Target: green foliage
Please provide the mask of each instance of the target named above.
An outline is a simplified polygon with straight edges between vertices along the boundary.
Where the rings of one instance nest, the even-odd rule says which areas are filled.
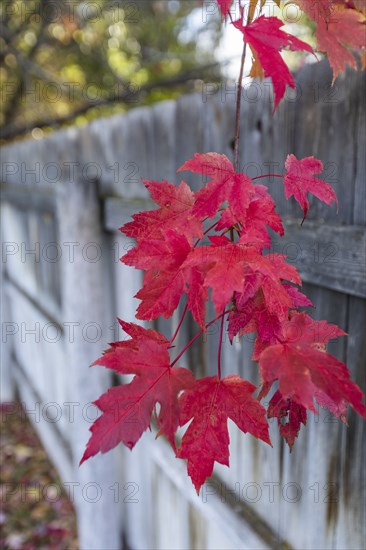
[[[206,77],[212,79],[219,78],[219,66],[214,66],[213,49],[220,36],[220,18],[213,18],[208,26],[204,25],[205,40],[197,49],[197,36],[187,37],[188,18],[193,10],[200,10],[195,1],[111,0],[86,1],[64,0],[8,0],[1,4],[1,27],[2,65],[0,69],[2,96],[0,122],[3,126],[3,137],[16,135],[17,129],[30,130],[43,122],[51,127],[69,121],[79,124],[96,117],[122,111],[142,103],[147,104],[173,97],[194,88],[198,78]]]

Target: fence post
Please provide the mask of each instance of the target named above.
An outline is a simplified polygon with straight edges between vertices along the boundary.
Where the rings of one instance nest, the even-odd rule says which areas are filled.
[[[1,343],[0,366],[0,403],[10,402],[14,400],[14,383],[12,373],[12,343],[7,341],[8,337],[5,328],[7,323],[11,322],[10,313],[9,300],[5,290],[5,266],[2,258],[0,273],[0,308],[1,330]],[[1,242],[3,247],[4,243],[3,240],[3,229],[1,223]]]
[[[102,245],[102,232],[96,182],[73,181],[65,183],[60,191],[60,196],[57,202],[61,246],[69,242],[68,249],[75,252],[62,258],[62,296],[63,320],[74,327],[74,331],[69,330],[65,336],[66,356],[69,363],[65,367],[68,373],[70,402],[76,403],[74,417],[70,423],[71,431],[70,435],[75,476],[75,504],[78,522],[79,539],[80,549],[88,550],[97,549],[110,549],[117,550],[121,547],[115,491],[109,488],[117,481],[115,458],[113,452],[90,459],[80,467],[78,465],[90,435],[89,428],[95,417],[89,404],[99,397],[110,385],[110,373],[100,367],[89,369],[89,365],[98,357],[108,341],[108,337],[105,333],[106,306],[109,287],[103,276]]]

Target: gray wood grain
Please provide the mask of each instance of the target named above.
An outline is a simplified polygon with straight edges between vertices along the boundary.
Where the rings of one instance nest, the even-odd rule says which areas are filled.
[[[117,231],[136,212],[154,208],[140,178],[178,182],[183,178],[196,190],[203,184],[200,176],[186,172],[177,174],[176,169],[197,152],[217,151],[231,158],[236,100],[225,83],[213,95],[198,93],[130,112],[125,115],[96,120],[87,126],[58,131],[43,140],[22,142],[2,148],[1,174],[3,242],[31,248],[34,243],[78,243],[78,252],[91,242],[102,250],[101,260],[93,263],[77,253],[73,262],[66,254],[54,264],[9,252],[3,261],[6,322],[46,325],[53,322],[61,331],[60,343],[21,341],[21,332],[7,341],[2,369],[9,384],[4,396],[11,397],[11,382],[14,378],[29,409],[36,400],[85,403],[96,399],[113,381],[104,370],[86,368],[112,340],[124,338],[115,323],[116,315],[132,322],[138,300],[132,297],[142,284],[141,273],[121,264],[118,259],[134,243]],[[219,465],[200,498],[196,496],[182,462],[176,460],[160,437],[156,443],[154,430],[140,441],[132,454],[120,446],[110,454],[98,457],[77,468],[89,432],[84,419],[72,424],[65,414],[57,428],[36,426],[64,481],[97,482],[103,489],[103,500],[92,505],[79,496],[76,501],[81,548],[121,548],[120,531],[131,548],[231,548],[291,548],[324,549],[363,548],[365,538],[366,452],[365,424],[351,412],[348,429],[322,410],[318,416],[309,414],[307,427],[302,429],[291,454],[279,437],[276,422],[269,422],[273,449],[229,425],[231,469]],[[331,87],[331,71],[325,62],[306,66],[296,75],[297,95],[290,92],[273,116],[268,83],[256,83],[242,93],[240,168],[252,177],[273,172],[282,173],[289,152],[300,158],[313,155],[323,160],[323,178],[332,184],[339,198],[339,213],[311,196],[309,216],[301,228],[301,210],[294,200],[286,201],[280,180],[263,179],[284,218],[285,237],[272,236],[271,252],[285,253],[304,279],[304,290],[317,306],[313,316],[339,324],[350,336],[329,344],[329,351],[347,363],[353,378],[365,392],[366,258],[366,187],[365,76],[349,71]],[[223,374],[236,373],[257,384],[259,380],[257,365],[251,361],[253,334],[229,344],[226,333],[222,351]],[[198,377],[216,374],[218,327],[212,327],[181,360],[180,365],[192,368]],[[78,334],[71,342],[66,323],[98,323],[103,333],[94,344]],[[199,330],[188,316],[176,341],[176,351]],[[173,333],[184,305],[184,300],[171,320],[158,320],[153,324],[168,336]],[[128,501],[128,485],[137,488],[136,501]],[[72,452],[63,465],[62,440]],[[299,499],[290,498],[297,487],[302,491]],[[114,499],[116,482],[120,490],[118,503]],[[260,499],[253,498],[253,489],[260,491]],[[213,317],[212,303],[206,315]],[[20,367],[12,369],[11,360]]]

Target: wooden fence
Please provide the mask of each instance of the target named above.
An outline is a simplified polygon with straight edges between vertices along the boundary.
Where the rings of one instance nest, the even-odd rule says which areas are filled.
[[[106,455],[99,456],[78,467],[96,410],[90,404],[113,382],[110,374],[100,367],[87,367],[119,335],[114,317],[133,320],[137,301],[131,297],[141,285],[140,273],[119,263],[118,259],[133,243],[116,231],[133,213],[150,205],[141,177],[179,182],[175,169],[196,152],[216,151],[232,156],[234,105],[232,86],[203,85],[202,93],[131,111],[127,115],[98,120],[86,126],[57,132],[42,140],[17,143],[2,149],[2,254],[3,276],[2,323],[2,400],[13,400],[15,386],[76,507],[81,549],[119,549],[124,543],[133,549],[232,549],[295,548],[300,549],[363,548],[366,537],[366,479],[365,432],[362,420],[350,412],[348,429],[322,409],[318,417],[309,414],[308,426],[302,430],[291,455],[278,436],[276,424],[270,424],[273,449],[231,427],[231,469],[219,465],[198,498],[186,473],[184,462],[177,460],[162,439],[155,441],[154,432],[145,434],[132,453],[121,446]],[[241,165],[251,176],[282,170],[288,152],[300,158],[313,155],[325,162],[325,178],[332,183],[339,198],[339,212],[313,200],[307,222],[300,228],[301,212],[295,203],[285,201],[281,185],[272,181],[268,184],[281,214],[285,216],[286,237],[273,237],[273,251],[286,253],[305,281],[305,290],[317,306],[314,316],[339,324],[350,336],[329,345],[330,352],[348,363],[353,379],[365,390],[365,323],[366,319],[365,242],[365,78],[351,71],[331,89],[329,68],[323,64],[306,66],[297,76],[298,94],[290,94],[273,118],[268,86],[254,83],[243,90]],[[242,343],[224,344],[224,372],[237,372],[255,382],[257,378],[256,367],[251,363],[251,340],[245,337]],[[217,332],[214,327],[187,358],[198,374],[214,372]],[[169,335],[173,327],[168,321],[154,323]],[[184,175],[195,189],[200,184],[197,177]],[[197,330],[188,322],[184,327],[186,334]]]

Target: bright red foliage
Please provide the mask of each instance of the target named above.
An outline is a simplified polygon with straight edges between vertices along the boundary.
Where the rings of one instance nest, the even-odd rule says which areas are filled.
[[[179,400],[181,411],[180,423],[182,426],[193,419],[183,437],[177,456],[188,460],[188,472],[198,493],[206,478],[212,474],[214,461],[229,466],[229,436],[227,422],[230,417],[245,434],[247,432],[269,444],[268,423],[265,418],[265,409],[252,395],[256,388],[253,384],[243,380],[237,376],[233,375],[220,380],[217,376],[207,377],[196,381],[193,388],[183,393]]]
[[[304,50],[313,53],[313,50],[311,46],[284,31],[280,30],[284,23],[276,17],[269,17],[261,16],[248,25],[243,25],[242,18],[234,23],[235,27],[239,29],[243,34],[244,40],[249,44],[256,54],[256,58],[260,63],[264,71],[265,76],[271,78],[273,82],[275,97],[275,110],[286,91],[287,85],[295,89],[295,82],[287,66],[280,55],[279,51],[288,46],[292,50]]]
[[[352,9],[336,9],[332,15],[328,23],[323,19],[319,20],[316,33],[318,44],[318,50],[326,53],[333,71],[333,80],[346,69],[347,64],[357,69],[356,59],[352,54],[352,48],[359,50],[366,47],[366,20],[364,14]]]
[[[132,215],[134,221],[128,223],[121,227],[121,231],[127,236],[145,240],[149,238],[164,238],[165,232],[170,229],[178,232],[182,232],[191,243],[194,237],[202,237],[202,225],[198,219],[192,215],[192,209],[195,202],[195,195],[184,181],[178,187],[166,181],[159,182],[143,180],[145,186],[148,190],[152,198],[160,207],[159,209]]]
[[[188,460],[188,472],[197,491],[212,473],[215,462],[229,466],[229,444],[228,419],[234,421],[240,430],[270,444],[267,418],[277,418],[280,433],[291,449],[302,425],[306,424],[307,410],[317,413],[316,403],[345,422],[348,405],[365,418],[366,410],[361,390],[350,378],[346,365],[325,351],[329,340],[346,334],[339,328],[324,321],[316,321],[298,308],[313,306],[311,302],[299,289],[301,278],[295,267],[287,263],[284,255],[265,252],[271,245],[268,227],[282,236],[284,232],[281,218],[275,210],[275,204],[266,187],[255,183],[256,179],[273,176],[283,179],[285,198],[293,196],[303,210],[305,220],[309,207],[308,193],[329,205],[338,200],[329,183],[314,176],[323,171],[322,162],[312,157],[298,159],[292,154],[287,157],[284,175],[272,174],[252,178],[236,169],[225,155],[211,152],[194,154],[178,171],[189,170],[209,180],[196,193],[183,181],[177,186],[172,183],[143,180],[158,209],[136,214],[121,229],[125,235],[136,240],[134,247],[121,258],[125,264],[144,271],[143,286],[135,296],[141,301],[135,317],[149,322],[160,316],[170,318],[184,299],[185,303],[181,319],[170,341],[159,332],[131,323],[119,322],[131,339],[114,343],[96,363],[123,375],[134,375],[132,382],[111,388],[95,402],[102,414],[91,427],[92,434],[81,462],[100,452],[105,453],[121,442],[131,449],[149,426],[154,412],[158,434],[166,437],[179,457]],[[279,52],[284,48],[313,52],[311,47],[280,29],[282,23],[278,18],[261,16],[253,19],[257,8],[262,9],[266,1],[250,0],[248,18],[233,22],[252,49],[256,61],[273,80],[276,108],[288,85],[294,87],[294,80]],[[319,48],[327,51],[336,75],[346,63],[355,64],[348,47],[361,47],[361,36],[364,26],[359,2],[349,0],[295,0],[314,20],[317,7]],[[249,332],[256,332],[253,360],[258,362],[262,385],[258,398],[252,397],[257,387],[235,375],[221,378],[220,351],[225,321],[230,340]],[[221,324],[218,348],[217,375],[196,379],[190,371],[175,365],[198,337],[219,319]],[[173,344],[188,309],[202,329],[177,353]],[[216,318],[206,323],[206,305],[210,298],[215,306]],[[218,1],[222,15],[230,18],[231,0]],[[267,411],[258,401],[272,390],[274,383],[278,387],[270,399]],[[176,431],[190,422],[177,449]],[[334,8],[340,17],[338,22],[332,19]]]
[[[187,294],[186,306],[205,331],[205,308],[210,289],[217,316],[224,317],[229,306],[228,329],[230,337],[256,331],[253,359],[259,362],[263,386],[260,397],[265,395],[277,380],[280,387],[269,402],[268,417],[277,417],[281,433],[291,448],[302,424],[306,424],[306,409],[316,412],[314,400],[344,420],[348,403],[361,415],[366,415],[361,390],[350,379],[346,366],[325,351],[328,340],[345,334],[341,329],[324,321],[314,321],[306,314],[297,312],[298,307],[312,306],[310,300],[293,285],[301,285],[301,279],[294,266],[286,263],[286,256],[262,253],[270,243],[267,226],[283,234],[281,219],[275,211],[274,203],[264,186],[255,184],[246,174],[239,174],[224,154],[198,154],[181,167],[209,177],[208,184],[194,194],[183,181],[178,188],[167,182],[144,182],[161,208],[135,215],[134,220],[122,228],[128,236],[136,236],[136,245],[121,258],[124,263],[145,271],[143,288],[135,296],[141,300],[136,316],[147,321],[159,316],[170,317],[178,306],[183,294]],[[265,410],[252,395],[256,387],[236,376],[195,379],[190,371],[176,366],[170,357],[171,342],[158,332],[121,321],[122,328],[131,336],[130,340],[115,343],[96,363],[120,373],[136,375],[129,384],[112,388],[95,402],[102,414],[91,428],[92,435],[82,460],[111,449],[121,441],[131,449],[150,424],[156,404],[161,404],[156,419],[159,434],[164,434],[175,449],[175,431],[192,419],[176,455],[188,459],[188,471],[197,490],[211,473],[215,462],[229,465],[229,438],[226,421],[231,418],[241,430],[269,443]],[[328,204],[337,199],[329,184],[313,176],[322,170],[322,163],[312,157],[299,160],[292,154],[287,158],[284,184],[286,197],[294,196],[306,214],[309,206],[307,192],[311,193]],[[214,231],[209,237],[210,244],[202,244],[202,238],[193,243],[194,236],[203,237],[203,221],[216,215],[218,221],[205,232]],[[231,238],[223,234],[230,228]]]
[[[287,442],[291,450],[301,427],[301,424],[306,425],[306,408],[291,399],[284,399],[280,392],[281,391],[276,391],[269,403],[267,412],[268,418],[277,418],[280,434]],[[288,420],[284,424],[284,419]]]
[[[226,17],[229,13],[231,5],[233,1],[234,0],[217,0],[220,10],[223,16]]]
[[[327,407],[336,416],[344,416],[347,404],[351,405],[358,413],[366,418],[366,408],[362,401],[363,396],[359,387],[350,380],[350,375],[346,365],[325,351],[325,346],[329,339],[345,334],[341,329],[324,321],[314,321],[304,313],[295,313],[282,329],[282,337],[278,339],[278,343],[268,346],[259,356],[260,372],[264,383],[271,383],[278,379],[280,393],[284,398],[293,400],[299,405],[317,413],[314,403],[315,398],[321,406]]]
[[[292,195],[300,205],[304,213],[303,221],[305,220],[309,207],[309,202],[307,198],[307,193],[311,193],[319,199],[329,205],[334,201],[338,204],[337,198],[331,186],[326,182],[314,177],[314,174],[318,174],[322,172],[323,168],[322,162],[313,157],[309,157],[299,160],[292,154],[287,157],[285,165],[286,169],[286,174],[284,178],[285,195],[288,200]]]
[[[91,429],[92,434],[81,462],[100,452],[105,453],[121,442],[132,449],[143,433],[150,425],[152,412],[158,402],[161,406],[160,411],[156,418],[160,434],[164,434],[175,448],[174,436],[179,424],[179,410],[177,397],[181,390],[191,387],[194,381],[193,375],[189,370],[179,367],[171,368],[168,350],[169,342],[164,336],[151,329],[145,329],[137,325],[120,321],[122,328],[130,335],[131,339],[113,344],[111,348],[100,358],[95,361],[94,365],[98,364],[115,371],[119,374],[131,374],[136,375],[129,384],[112,388],[94,403],[103,413],[94,423]]]
[[[299,308],[313,305],[294,285],[301,285],[301,279],[295,268],[280,254],[263,254],[264,248],[270,245],[267,226],[283,234],[281,219],[275,211],[274,203],[264,186],[255,184],[246,174],[237,173],[225,154],[197,154],[179,170],[188,169],[208,177],[208,184],[194,194],[183,181],[178,188],[167,182],[144,182],[160,208],[135,215],[133,220],[122,228],[128,236],[136,236],[136,245],[121,258],[124,263],[145,271],[143,288],[135,296],[141,300],[136,316],[148,321],[162,315],[168,319],[178,306],[183,294],[187,294],[186,306],[203,329],[209,290],[218,316],[224,317],[229,306],[228,329],[230,337],[256,331],[253,359],[259,362],[263,386],[260,397],[266,395],[274,382],[278,380],[279,388],[269,403],[268,416],[278,418],[280,432],[291,448],[302,424],[306,424],[306,409],[316,412],[314,400],[338,417],[345,418],[347,403],[363,416],[365,412],[361,390],[350,379],[346,366],[334,357],[326,353],[325,346],[330,339],[345,334],[341,329],[324,321],[313,321],[307,314],[295,312]],[[171,342],[156,331],[121,321],[122,328],[132,339],[116,343],[96,362],[121,374],[136,375],[129,384],[112,388],[95,402],[102,414],[91,427],[92,434],[82,461],[100,452],[106,452],[121,442],[131,449],[150,424],[156,404],[161,404],[156,419],[159,434],[164,434],[175,449],[175,431],[192,419],[176,455],[188,459],[188,471],[197,490],[211,473],[215,462],[229,465],[227,419],[232,419],[241,430],[269,443],[265,410],[252,395],[256,387],[234,375],[224,379],[212,377],[195,380],[190,371],[173,365],[170,356]],[[306,214],[309,206],[307,192],[311,193],[328,204],[337,199],[329,184],[313,176],[322,170],[322,163],[312,157],[299,160],[292,154],[287,158],[284,184],[286,197],[294,196]],[[210,245],[202,244],[202,238],[193,243],[194,236],[204,237],[203,224],[206,218],[220,216],[210,230],[217,234],[209,235]],[[229,228],[231,239],[224,235]]]

